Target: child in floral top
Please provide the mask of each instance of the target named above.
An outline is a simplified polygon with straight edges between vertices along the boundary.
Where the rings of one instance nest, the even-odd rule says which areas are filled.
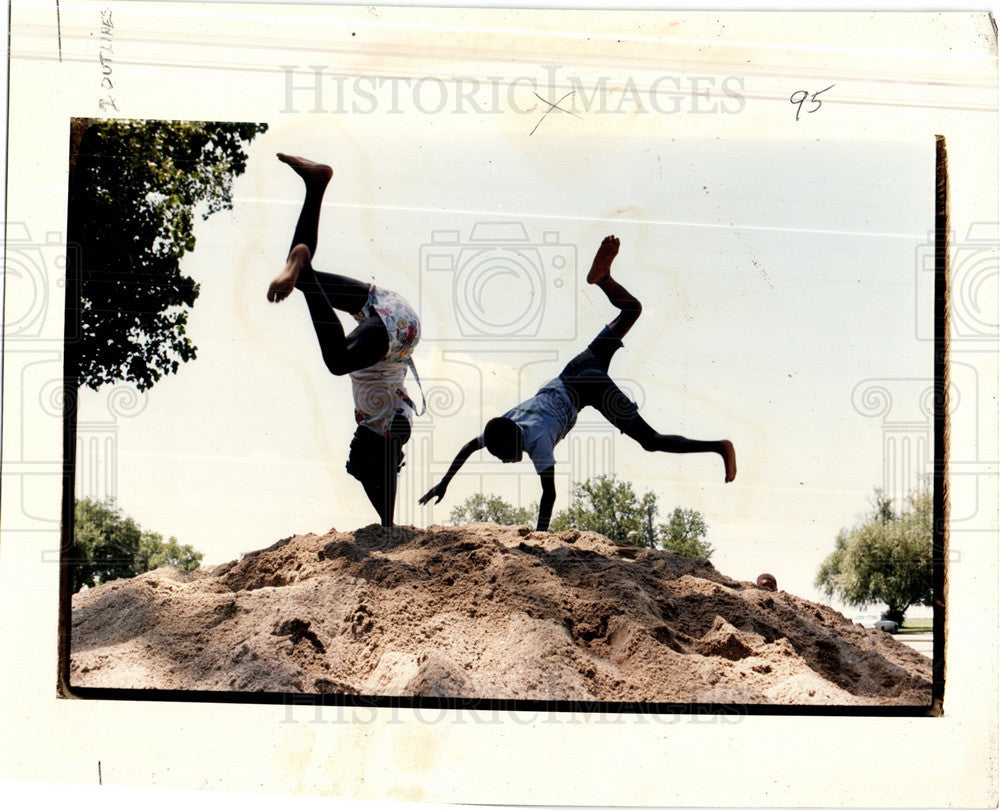
[[[414,370],[410,357],[420,335],[419,318],[410,305],[397,293],[347,277],[318,271],[311,264],[316,249],[321,202],[332,173],[331,167],[302,158],[279,153],[277,157],[300,175],[305,183],[305,197],[284,269],[268,287],[268,300],[275,303],[286,299],[297,287],[304,295],[325,364],[334,376],[351,375],[357,427],[349,452],[347,471],[361,482],[384,527],[393,525],[397,477],[403,462],[402,446],[409,440],[415,408],[403,385],[407,369]],[[359,325],[346,335],[335,309],[351,314]]]

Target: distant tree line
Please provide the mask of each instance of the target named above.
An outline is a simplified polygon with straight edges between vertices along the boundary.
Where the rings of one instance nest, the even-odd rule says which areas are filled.
[[[74,536],[72,549],[68,560],[72,568],[73,592],[79,591],[84,585],[91,587],[111,580],[131,577],[167,565],[186,571],[197,569],[204,555],[188,545],[183,545],[173,536],[165,540],[161,534],[143,530],[131,517],[127,517],[110,499],[98,501],[85,498],[76,500],[74,516]]]
[[[648,490],[640,498],[629,481],[620,481],[613,475],[601,475],[573,485],[571,505],[554,516],[549,527],[551,531],[574,529],[598,532],[619,543],[627,543],[646,548],[662,548],[686,557],[697,559],[709,559],[715,550],[706,539],[708,528],[702,514],[695,510],[677,507],[669,514],[665,523],[656,521],[660,511],[658,497]],[[454,524],[469,522],[493,522],[504,525],[532,525],[536,524],[538,505],[534,504],[526,508],[513,506],[497,495],[476,493],[451,510],[450,521]]]

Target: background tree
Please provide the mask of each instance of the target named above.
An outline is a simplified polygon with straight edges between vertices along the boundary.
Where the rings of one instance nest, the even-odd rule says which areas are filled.
[[[703,515],[697,511],[678,507],[673,510],[667,523],[658,526],[658,539],[663,548],[682,556],[695,559],[709,559],[714,551],[712,545],[706,541],[707,527]]]
[[[505,501],[499,495],[475,493],[453,508],[449,517],[450,522],[455,525],[471,522],[492,522],[504,525],[536,525],[538,507],[536,503],[528,507],[516,507]]]
[[[656,548],[658,544],[670,551],[688,557],[708,559],[714,551],[711,545],[704,541],[707,530],[703,516],[698,511],[675,508],[666,524],[654,524],[659,511],[658,497],[648,490],[640,498],[629,481],[618,481],[614,475],[602,475],[574,485],[571,505],[555,515],[550,524],[550,531],[560,531],[573,528],[598,532],[617,542],[631,543],[641,547]]]
[[[574,501],[568,508],[557,513],[550,524],[550,532],[574,529],[598,532],[618,542],[626,542],[642,547],[655,548],[659,545],[676,554],[697,559],[709,559],[715,549],[706,541],[707,527],[701,513],[695,510],[675,508],[666,524],[653,523],[659,512],[657,495],[648,491],[639,497],[629,481],[619,481],[611,475],[593,478],[574,486]],[[493,522],[503,525],[536,525],[538,506],[535,502],[528,508],[513,506],[498,495],[475,493],[451,510],[449,521],[455,525],[470,522]]]
[[[93,389],[117,380],[132,382],[142,391],[196,356],[196,348],[185,333],[189,311],[198,295],[198,284],[180,272],[180,259],[195,247],[193,228],[196,212],[204,219],[220,210],[232,208],[232,183],[246,168],[245,146],[268,125],[245,123],[75,119],[72,127],[68,227],[71,264],[67,296],[71,306],[79,299],[78,323],[67,331],[68,376]]]
[[[597,532],[618,543],[629,543],[639,546],[648,546],[648,534],[646,530],[648,500],[646,496],[640,499],[636,494],[630,482],[617,480],[614,475],[602,475],[574,485],[571,504],[568,508],[557,513],[550,523],[550,531],[559,531],[573,528]]]
[[[137,574],[165,566],[170,566],[186,571],[192,571],[198,568],[203,557],[203,553],[195,551],[191,545],[181,545],[173,535],[166,540],[160,534],[152,532],[143,532],[136,561],[139,568]]]
[[[872,499],[873,517],[881,523],[887,523],[896,519],[897,515],[893,507],[892,501],[880,487],[875,487]]]
[[[902,510],[894,512],[881,491],[876,489],[874,510],[868,518],[849,530],[841,530],[836,537],[834,550],[821,564],[814,584],[829,597],[835,595],[848,605],[863,607],[875,603],[883,603],[888,607],[882,617],[901,623],[908,608],[913,604],[932,605],[932,543],[933,499],[930,491],[910,493]]]
[[[68,558],[72,573],[72,589],[74,593],[84,585],[92,586],[115,579],[127,578],[168,564],[188,572],[197,568],[204,555],[188,545],[181,545],[174,536],[165,541],[160,534],[143,531],[133,519],[123,514],[110,499],[102,502],[80,498],[75,505],[73,544]]]

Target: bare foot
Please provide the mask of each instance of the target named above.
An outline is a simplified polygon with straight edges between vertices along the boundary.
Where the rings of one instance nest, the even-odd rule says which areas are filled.
[[[725,466],[725,483],[731,482],[735,479],[737,470],[736,465],[736,458],[733,444],[728,440],[721,440],[721,454],[723,458]]]
[[[588,284],[595,284],[607,277],[610,273],[611,264],[619,251],[620,241],[617,237],[611,235],[604,238],[595,256],[586,280]]]
[[[268,290],[267,297],[270,302],[279,302],[288,297],[295,288],[295,284],[302,269],[310,264],[311,258],[310,250],[303,244],[299,244],[294,246],[290,252],[285,266],[282,271],[271,283]]]
[[[277,153],[278,159],[288,165],[302,177],[308,187],[317,187],[322,190],[327,185],[333,174],[333,170],[330,166],[312,161],[301,157],[288,155],[283,153]]]

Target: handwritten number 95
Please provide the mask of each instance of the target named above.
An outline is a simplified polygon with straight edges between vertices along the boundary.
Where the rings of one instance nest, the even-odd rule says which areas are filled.
[[[797,106],[795,118],[798,121],[803,110],[803,105],[808,101],[815,106],[810,109],[806,109],[805,113],[814,113],[820,109],[822,103],[817,97],[836,85],[832,85],[822,90],[815,92],[810,95],[808,91],[802,90],[796,91],[792,93],[789,99],[790,103]]]

